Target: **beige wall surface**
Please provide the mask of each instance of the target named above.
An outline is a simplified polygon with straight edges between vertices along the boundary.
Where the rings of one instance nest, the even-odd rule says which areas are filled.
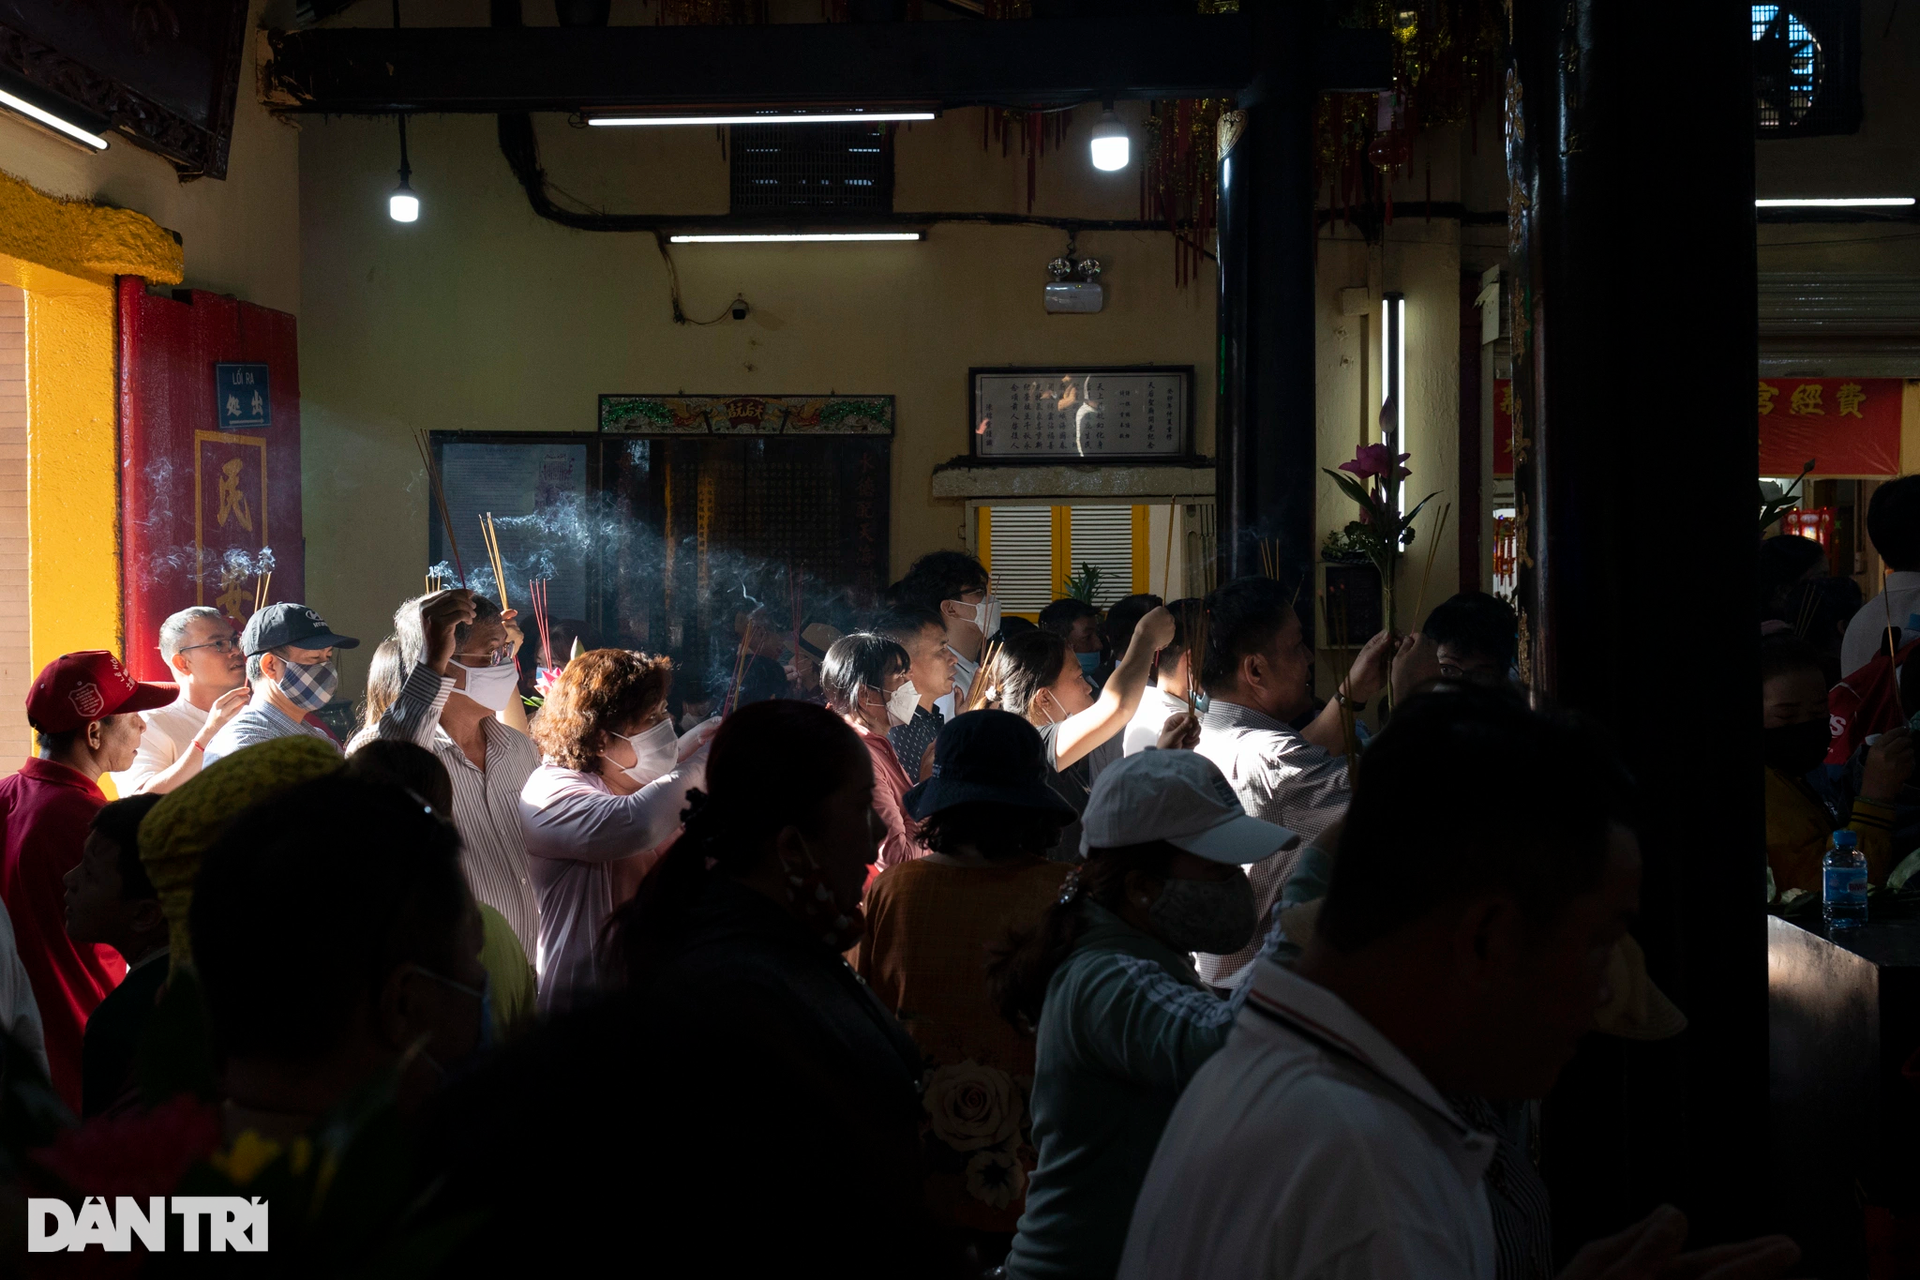
[[[536,217],[501,157],[491,116],[416,118],[408,132],[421,220],[403,227],[385,214],[399,159],[392,120],[303,121],[300,163],[304,484],[309,601],[349,634],[383,636],[393,602],[417,588],[425,562],[428,496],[410,437],[415,430],[593,431],[599,393],[884,393],[896,396],[898,432],[893,446],[891,566],[896,574],[927,550],[964,546],[963,503],[930,498],[931,469],[966,450],[970,365],[1069,363],[1195,365],[1198,447],[1211,454],[1215,293],[1210,276],[1176,289],[1170,238],[1162,232],[1092,232],[1079,237],[1079,251],[1106,264],[1107,310],[1094,316],[1048,316],[1041,306],[1046,262],[1065,251],[1066,234],[1053,228],[935,224],[922,244],[673,246],[686,315],[710,321],[739,293],[752,304],[749,318],[701,327],[672,324],[667,269],[652,235],[574,231]],[[610,211],[693,213],[725,210],[727,170],[713,129],[585,130],[548,115],[536,121],[550,180],[579,202]],[[981,153],[982,113],[970,109],[897,135],[897,210],[1025,209],[1025,162]],[[1036,214],[1138,218],[1138,170],[1100,176],[1086,160],[1093,112],[1078,113],[1066,149],[1041,161]]]
[[[181,182],[171,163],[115,134],[106,153],[93,153],[0,111],[0,169],[50,194],[134,210],[181,236],[185,259],[184,286],[234,295],[244,300],[298,314],[300,305],[298,174],[298,133],[295,127],[269,117],[256,101],[253,24],[263,20],[268,0],[255,0],[251,13],[226,179]]]

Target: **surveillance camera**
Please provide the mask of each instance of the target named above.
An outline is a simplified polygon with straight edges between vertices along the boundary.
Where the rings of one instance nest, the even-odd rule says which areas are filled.
[[[730,313],[732,318],[737,321],[744,320],[749,313],[749,305],[744,298],[736,298],[731,305]]]

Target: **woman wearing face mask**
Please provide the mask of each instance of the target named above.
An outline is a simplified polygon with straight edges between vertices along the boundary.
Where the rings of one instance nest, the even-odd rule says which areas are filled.
[[[901,799],[913,784],[888,739],[889,728],[910,722],[919,696],[909,676],[910,654],[896,641],[871,633],[855,633],[836,640],[826,653],[820,676],[830,709],[841,716],[860,736],[872,756],[874,779],[874,808],[885,828],[876,870],[916,858],[923,852],[914,839],[917,825],[908,818]]]
[[[1061,637],[1042,630],[1007,637],[985,679],[989,680],[989,704],[1027,719],[1039,729],[1053,773],[1049,783],[1078,813],[1086,808],[1091,788],[1102,772],[1123,755],[1122,733],[1141,702],[1154,654],[1174,639],[1174,619],[1165,607],[1155,608],[1141,619],[1126,651],[1103,690],[1096,691]],[[1198,722],[1185,714],[1168,722],[1159,746],[1191,748],[1198,739]],[[1060,850],[1070,860],[1079,844],[1078,824],[1064,830]]]
[[[599,950],[601,928],[610,913],[658,858],[663,844],[676,834],[687,792],[703,782],[710,727],[703,725],[679,737],[665,706],[671,679],[671,661],[623,650],[601,649],[571,659],[550,690],[532,737],[543,758],[520,792],[519,807],[531,872],[539,897],[539,1009],[544,1016],[589,1000],[606,985]]]
[[[567,1248],[584,1257],[632,1249],[637,1207],[699,1245],[702,1271],[713,1275],[960,1280],[959,1250],[933,1225],[923,1197],[918,1052],[897,1021],[854,974],[841,954],[861,933],[861,896],[880,832],[872,801],[872,758],[855,732],[829,710],[787,699],[749,704],[727,718],[713,741],[705,786],[690,796],[685,832],[609,925],[607,952],[628,988],[613,1001],[550,1024],[443,1110],[430,1138],[433,1170],[446,1178],[443,1210],[477,1215],[449,1270],[480,1274],[550,1271],[553,1221],[572,1222]],[[671,1172],[659,1160],[605,1160],[610,1150],[670,1153]],[[594,1177],[527,1177],[527,1170],[589,1168]]]
[[[1226,952],[1246,944],[1256,926],[1254,895],[1243,868],[1297,842],[1294,832],[1246,816],[1219,768],[1193,752],[1155,750],[1124,758],[1101,775],[1084,814],[1084,859],[1036,930],[1014,935],[988,971],[991,989],[1005,1016],[1036,1035],[1036,1066],[1030,1106],[1038,1158],[1006,1267],[1011,1280],[1111,1278],[1117,1269],[1135,1201],[1159,1138],[1180,1092],[1202,1064],[1226,1041],[1237,1006],[1207,992],[1192,967],[1191,951]]]
[[[1834,829],[1843,824],[1857,835],[1859,848],[1867,858],[1871,883],[1885,883],[1895,801],[1914,769],[1914,747],[1904,725],[1882,735],[1867,749],[1856,792],[1850,785],[1855,771],[1821,768],[1831,741],[1828,720],[1828,691],[1817,650],[1791,634],[1762,639],[1762,697],[1768,863],[1776,891],[1821,889],[1821,861]]]

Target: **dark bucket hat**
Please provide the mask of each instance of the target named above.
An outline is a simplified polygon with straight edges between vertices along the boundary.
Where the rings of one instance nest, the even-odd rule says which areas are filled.
[[[1047,782],[1049,771],[1041,735],[1028,721],[1002,710],[983,710],[965,713],[948,722],[937,736],[932,776],[904,793],[905,809],[918,820],[959,804],[985,802],[1053,812],[1069,823],[1079,815]]]

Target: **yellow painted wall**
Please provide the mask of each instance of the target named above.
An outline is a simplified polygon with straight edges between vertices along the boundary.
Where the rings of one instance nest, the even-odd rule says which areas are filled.
[[[966,546],[964,503],[930,498],[932,468],[968,450],[968,367],[995,364],[1164,362],[1195,365],[1199,448],[1211,455],[1215,292],[1210,277],[1177,290],[1169,236],[1151,232],[1085,233],[1078,249],[1105,262],[1108,309],[1095,316],[1048,316],[1041,307],[1046,263],[1066,250],[1066,234],[1047,228],[937,224],[919,245],[674,246],[686,314],[709,321],[739,292],[754,308],[746,320],[699,327],[671,324],[666,269],[651,235],[576,232],[536,218],[500,156],[492,118],[422,117],[409,126],[412,183],[424,203],[417,225],[392,224],[384,210],[399,158],[392,121],[306,121],[301,137],[303,461],[309,602],[350,635],[384,636],[394,602],[417,588],[425,558],[428,497],[410,435],[417,429],[593,431],[600,392],[855,392],[895,394],[899,428],[893,445],[891,566],[896,574],[925,551]],[[553,181],[595,208],[665,212],[724,212],[727,174],[714,129],[569,129],[559,117],[538,118],[544,163]],[[1025,163],[981,151],[981,112],[969,109],[898,134],[896,208],[1025,210]],[[1138,218],[1138,174],[1097,175],[1086,158],[1092,114],[1080,112],[1066,150],[1042,162],[1036,213],[1104,218]],[[360,681],[370,644],[350,657],[348,687]]]
[[[114,134],[108,151],[95,155],[0,111],[0,170],[54,195],[135,212],[182,238],[186,284],[298,314],[300,306],[298,232],[298,128],[268,116],[255,99],[255,43],[250,29],[243,56],[226,179],[181,182],[169,162]],[[270,8],[281,26],[291,22],[291,5],[253,0],[250,26],[267,19]],[[7,218],[0,210],[0,240],[5,238]],[[17,251],[0,244],[0,253]],[[179,274],[162,282],[179,283]]]
[[[27,311],[29,567],[32,666],[35,670],[63,652],[94,647],[121,651],[117,508],[114,305],[111,277],[73,275],[0,255],[0,281],[25,290]]]

